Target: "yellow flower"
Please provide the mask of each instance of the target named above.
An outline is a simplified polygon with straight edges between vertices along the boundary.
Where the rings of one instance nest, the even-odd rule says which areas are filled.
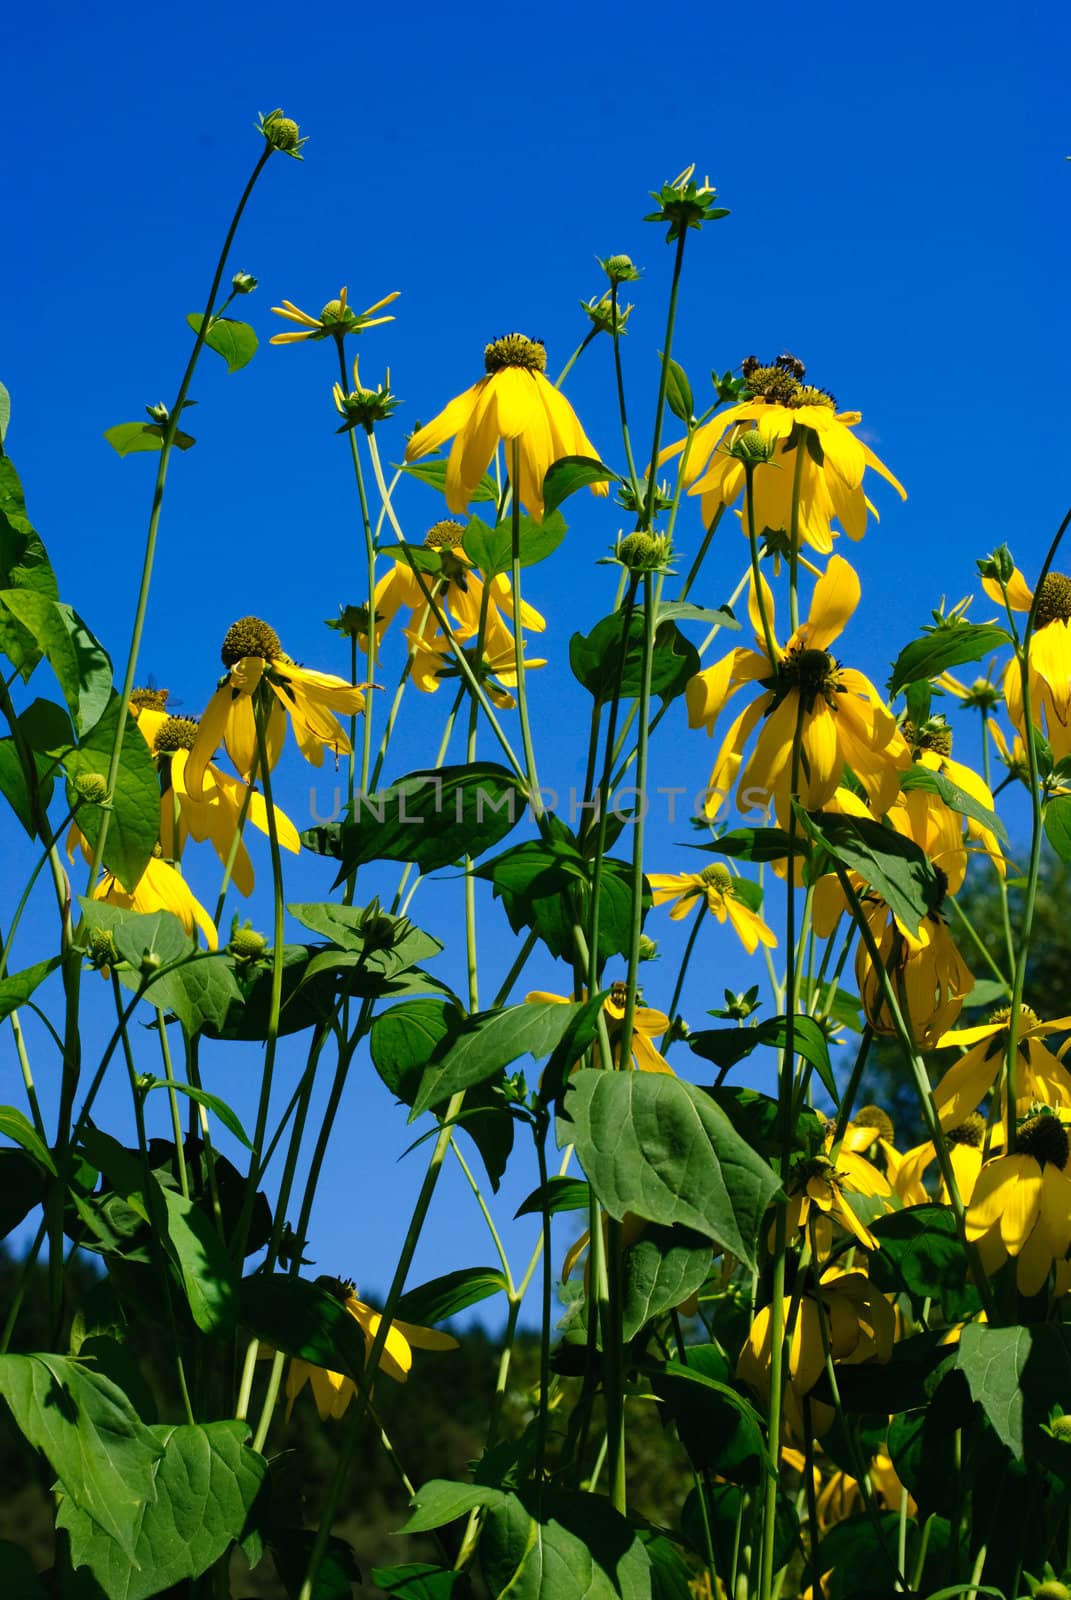
[[[256,617],[245,617],[234,623],[225,636],[220,655],[228,671],[206,709],[185,767],[185,788],[195,799],[201,797],[205,771],[218,745],[222,742],[240,774],[248,780],[256,766],[257,748],[253,697],[263,681],[274,696],[266,722],[265,743],[269,767],[275,767],[284,741],[288,714],[302,755],[314,765],[321,766],[325,747],[343,755],[351,752],[350,740],[337,719],[339,715],[355,715],[365,709],[362,689],[337,676],[301,668],[284,653],[276,631]]]
[[[817,1498],[818,1530],[822,1534],[865,1509],[859,1482],[848,1473],[838,1469],[831,1474]],[[891,1459],[885,1451],[880,1450],[868,1463],[867,1473],[873,1501],[880,1510],[899,1512],[906,1496],[908,1515],[915,1515],[915,1502],[899,1480]]]
[[[248,820],[263,833],[268,833],[268,809],[262,796],[209,762],[204,771],[199,795],[190,795],[185,779],[185,767],[197,736],[197,724],[193,719],[168,716],[165,712],[145,707],[135,712],[138,725],[154,755],[162,782],[160,842],[165,859],[180,860],[188,834],[198,842],[209,839],[224,866],[238,837],[230,876],[239,892],[248,897],[255,884],[250,855],[238,832],[244,804]],[[284,812],[274,807],[278,844],[296,854],[301,850],[298,832]]]
[[[901,832],[914,839],[947,876],[949,893],[957,894],[965,877],[968,855],[963,836],[970,840],[976,840],[1001,876],[1005,876],[1005,860],[996,835],[976,819],[953,811],[939,795],[921,788],[902,792],[888,812],[888,820]],[[901,727],[916,765],[940,774],[981,805],[993,811],[995,799],[985,782],[971,769],[951,757],[952,733],[943,717],[933,717],[917,728],[908,721]]]
[[[827,1346],[834,1361],[852,1365],[887,1362],[891,1356],[895,1333],[895,1309],[863,1273],[826,1269],[819,1284],[800,1296],[793,1323],[794,1297],[783,1299],[783,1325],[789,1334],[784,1416],[789,1436],[801,1442],[808,1436],[803,1403],[824,1372]],[[772,1306],[765,1306],[757,1313],[737,1362],[737,1377],[769,1400],[772,1341]],[[829,1430],[835,1416],[834,1407],[812,1400],[809,1409],[810,1431],[819,1436]]]
[[[850,430],[862,420],[859,411],[837,412],[832,396],[803,382],[804,365],[792,356],[781,356],[774,365],[763,367],[752,357],[742,366],[752,397],[721,412],[695,432],[683,478],[691,495],[702,495],[701,512],[707,527],[719,509],[731,505],[745,486],[745,465],[724,447],[754,428],[773,453],[770,463],[756,467],[753,478],[755,531],[790,532],[797,468],[799,473],[798,518],[800,538],[822,554],[833,549],[832,522],[835,518],[854,541],[863,536],[869,511],[878,516],[862,487],[866,466],[881,474],[905,500],[907,492],[866,444]],[[663,450],[660,461],[682,452],[685,439]]]
[[[984,1119],[976,1113],[971,1113],[959,1124],[944,1131],[957,1190],[961,1196],[971,1196],[982,1165],[982,1149],[986,1128]],[[922,1182],[923,1175],[936,1159],[936,1150],[932,1141],[925,1141],[904,1153],[892,1179],[894,1190],[906,1206],[930,1203],[932,1197]],[[937,1192],[937,1200],[943,1204],[951,1203],[948,1189],[942,1175]]]
[[[193,937],[195,926],[200,928],[210,949],[218,949],[217,931],[207,911],[196,898],[179,872],[156,854],[148,863],[144,872],[132,891],[127,891],[112,872],[105,872],[93,891],[92,898],[140,913],[149,913],[164,909],[178,918],[188,935]]]
[[[487,643],[479,660],[474,646],[464,652],[469,664],[491,702],[500,709],[512,710],[516,703],[509,689],[517,685],[516,655],[514,640],[500,622],[499,631],[506,637],[496,636],[491,649]],[[444,678],[457,676],[459,672],[453,652],[443,636],[436,632],[429,635],[408,629],[405,634],[410,652],[410,680],[423,692],[436,692]],[[525,671],[546,666],[545,658],[524,658]]]
[[[447,463],[445,494],[451,512],[464,513],[500,441],[509,447],[516,441],[519,451],[519,483],[512,485],[519,500],[538,521],[543,517],[543,479],[554,461],[576,455],[599,459],[569,402],[544,376],[546,357],[543,344],[513,332],[486,345],[484,356],[486,375],[462,394],[451,400],[441,413],[412,436],[405,452],[406,463],[438,450],[448,438],[455,438]],[[512,481],[513,449],[505,448],[506,466]],[[606,483],[592,485],[595,494],[607,494]]]
[[[933,1049],[944,1032],[953,1025],[975,982],[949,932],[938,906],[922,922],[915,933],[908,931],[879,897],[868,894],[863,902],[866,921],[902,1012],[906,1014],[918,1046],[924,1050]],[[875,1033],[892,1036],[897,1030],[884,1002],[879,971],[875,969],[864,941],[860,941],[854,968],[864,1013]]]
[[[632,1037],[627,1065],[635,1069],[673,1075],[673,1070],[651,1041],[665,1035],[670,1027],[670,1019],[666,1014],[638,1003],[634,1008]],[[603,1003],[603,1012],[607,1021],[612,1057],[615,1067],[621,1067],[623,1054],[622,1026],[625,1014],[627,989],[624,983],[613,983],[610,993]],[[571,1003],[565,996],[534,990],[525,996],[527,1002]]]
[[[1071,1148],[1067,1132],[1057,1117],[1045,1112],[1032,1118],[1018,1130],[1016,1153],[993,1158],[983,1166],[974,1187],[966,1217],[966,1239],[977,1243],[982,1266],[990,1276],[1010,1257],[1016,1258],[1016,1283],[1021,1294],[1033,1296],[1043,1288],[1053,1264],[1063,1262],[1071,1248],[1071,1181],[1065,1173]]]
[[[319,1367],[298,1358],[290,1359],[285,1388],[288,1402],[287,1415],[289,1419],[295,1399],[306,1383],[310,1382],[320,1420],[337,1419],[343,1415],[356,1392],[355,1382],[345,1375]],[[412,1349],[445,1350],[458,1348],[458,1341],[450,1335],[395,1319],[389,1327],[379,1360],[379,1369],[396,1382],[406,1382],[412,1365]],[[337,1281],[337,1293],[347,1311],[361,1327],[366,1349],[370,1352],[382,1320],[381,1315],[357,1297],[352,1281]]]
[[[754,953],[760,943],[772,948],[777,946],[777,938],[764,921],[737,890],[735,880],[727,867],[716,862],[698,873],[647,874],[655,906],[673,900],[670,919],[681,920],[705,900],[708,910],[723,924],[728,920],[740,938],[748,954]]]
[[[1057,761],[1071,753],[1071,577],[1052,571],[1041,581],[1033,631],[1029,645],[1029,688],[1033,723],[1043,729]],[[1021,735],[1026,735],[1021,671],[1018,661],[1013,657],[1006,670],[1003,686],[1009,717]],[[1008,584],[1008,602],[1012,610],[1028,613],[1035,597],[1021,571],[1016,567]],[[989,596],[1003,603],[1001,588],[995,579],[985,578],[982,584]]]
[[[737,798],[741,812],[775,802],[778,819],[785,826],[790,809],[793,743],[798,725],[800,733],[798,796],[806,810],[820,809],[835,794],[846,765],[856,774],[876,812],[884,812],[898,793],[900,772],[911,763],[906,743],[872,683],[858,670],[842,667],[827,650],[856,609],[860,595],[859,577],[845,560],[834,555],[814,589],[808,619],[797,628],[783,651],[775,642],[773,596],[761,576],[762,611],[753,581],[749,604],[757,649],[739,648],[689,681],[686,693],[690,727],[705,726],[709,733],[731,695],[744,685],[758,683],[764,691],[731,725],[716,760],[707,790],[706,815],[715,816],[740,769],[744,748],[755,727],[763,723],[753,752],[738,779]],[[773,655],[769,654],[761,618],[764,610],[773,638]]]
[[[845,1143],[831,1160],[830,1155],[832,1132],[826,1142],[826,1153],[798,1162],[789,1172],[787,1182],[786,1234],[790,1238],[811,1228],[817,1258],[826,1259],[832,1246],[832,1223],[837,1222],[866,1250],[877,1250],[878,1244],[845,1197],[847,1193],[890,1198],[892,1192],[888,1183],[876,1167]]]
[[[347,304],[348,289],[343,286],[337,299],[329,301],[322,310],[319,318],[312,317],[285,299],[280,307],[272,307],[273,312],[299,325],[302,331],[280,333],[272,336],[269,342],[273,344],[284,344],[307,340],[316,340],[331,336],[338,338],[350,333],[361,333],[372,327],[394,320],[393,316],[373,317],[374,313],[399,297],[400,291],[394,291],[362,312],[355,313]]]
[[[965,1046],[965,1053],[947,1070],[933,1092],[942,1127],[950,1128],[962,1123],[994,1085],[1004,1065],[1008,1047],[1010,1007],[1004,1006],[994,1012],[987,1023],[945,1033],[937,1042],[939,1047]],[[1038,1103],[1071,1111],[1071,1074],[1041,1041],[1049,1035],[1071,1031],[1071,1015],[1042,1022],[1030,1006],[1022,1005],[1018,1022],[1016,1083],[1017,1109],[1021,1112]]]

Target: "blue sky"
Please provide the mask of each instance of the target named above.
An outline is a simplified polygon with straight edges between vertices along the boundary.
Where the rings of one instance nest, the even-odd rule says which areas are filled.
[[[283,296],[314,312],[345,283],[358,308],[397,288],[396,321],[360,341],[364,382],[390,377],[406,404],[380,434],[386,459],[399,461],[407,431],[480,375],[483,343],[513,327],[546,340],[555,373],[587,328],[576,303],[605,287],[594,257],[624,250],[644,269],[626,347],[638,447],[648,437],[670,262],[662,231],[642,223],[650,191],[694,160],[733,215],[689,242],[675,351],[705,401],[707,373],[791,348],[842,404],[862,410],[864,435],[909,489],[906,506],[879,484],[881,521],[853,551],[865,590],[845,651],[876,679],[944,594],[951,603],[975,588],[973,558],[1006,538],[1030,575],[1068,503],[1067,271],[1071,174],[1064,74],[1071,28],[1060,7],[1040,5],[613,8],[410,7],[313,14],[269,4],[165,15],[130,6],[23,8],[7,23],[5,227],[0,373],[14,400],[8,445],[62,586],[122,666],[152,482],[152,458],[116,458],[101,433],[173,394],[189,346],[184,314],[200,307],[232,205],[258,153],[254,114],[281,104],[309,137],[304,164],[272,159],[231,258],[262,285],[240,308],[262,337],[256,361],[234,377],[207,355],[195,383],[197,448],[173,465],[142,665],[196,713],[213,689],[219,640],[232,618],[253,611],[273,621],[295,659],[342,672],[343,647],[322,621],[365,594],[347,447],[334,433],[331,346],[267,347]],[[410,1136],[367,1063],[352,1081],[324,1177],[311,1252],[321,1267],[383,1291],[423,1165],[422,1152],[396,1163]],[[525,590],[550,621],[539,646],[551,663],[532,687],[542,770],[578,782],[587,705],[567,675],[567,638],[611,608],[614,572],[594,565],[624,522],[586,494],[572,503],[570,537]],[[413,1279],[491,1258],[472,1199],[450,1171]],[[567,392],[607,461],[620,467],[607,342],[597,341],[572,374]],[[696,1017],[751,970],[711,928],[687,998]],[[391,775],[430,762],[447,693],[406,711]],[[279,785],[298,822],[330,808],[332,783],[291,756]],[[459,885],[422,888],[412,915],[455,948],[462,938]],[[710,749],[677,710],[656,760],[705,780]],[[258,1056],[253,1050],[209,1064],[209,1081],[251,1118]],[[744,563],[744,541],[726,528],[698,599],[714,605],[727,597]],[[397,503],[414,538],[441,512],[430,490],[408,484]],[[490,910],[481,937],[493,983],[513,952]],[[327,865],[309,860],[295,874],[291,898],[327,896]],[[656,869],[677,870],[688,829],[655,831]],[[7,822],[0,883],[17,882],[22,845]],[[648,999],[666,1005],[673,976],[672,937]],[[45,905],[22,950],[29,961],[48,932]],[[16,1098],[14,1054],[4,1034],[0,1070]],[[695,510],[678,525],[685,556],[697,546]],[[536,1181],[529,1167],[509,1187],[513,1207]],[[567,980],[545,962],[533,979],[560,990]],[[522,1223],[512,1235],[519,1256],[534,1234]]]

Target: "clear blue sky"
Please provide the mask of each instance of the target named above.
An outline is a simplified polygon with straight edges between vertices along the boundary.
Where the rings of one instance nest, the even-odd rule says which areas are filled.
[[[937,602],[975,589],[973,558],[1006,538],[1029,574],[1068,504],[1067,274],[1071,172],[1065,84],[1071,25],[1060,6],[978,4],[794,7],[392,7],[313,13],[269,3],[166,15],[135,6],[19,8],[5,26],[6,141],[0,371],[15,407],[8,443],[67,598],[123,664],[153,472],[152,457],[117,459],[102,430],[173,394],[189,345],[184,313],[201,307],[218,243],[258,148],[254,114],[281,105],[309,137],[304,165],[272,159],[231,261],[262,282],[242,307],[263,339],[253,366],[232,377],[209,355],[195,384],[197,449],[173,465],[143,664],[195,713],[211,693],[227,623],[250,611],[273,620],[292,656],[342,672],[343,646],[321,621],[365,594],[346,444],[334,434],[332,347],[267,348],[281,297],[315,312],[346,283],[357,308],[400,288],[396,321],[360,342],[364,382],[379,382],[386,364],[405,405],[380,436],[388,459],[398,461],[406,432],[479,376],[485,340],[514,328],[546,339],[554,373],[587,328],[576,303],[605,287],[594,257],[624,250],[643,268],[627,347],[638,440],[648,433],[670,260],[662,232],[642,223],[649,192],[694,160],[734,214],[689,242],[676,351],[704,398],[706,374],[789,347],[808,362],[809,376],[864,413],[864,435],[909,489],[906,507],[879,484],[880,523],[855,550],[865,593],[845,654],[877,677]],[[325,1175],[310,1255],[371,1291],[384,1291],[425,1157],[396,1161],[411,1135],[368,1065],[353,1080]],[[532,690],[545,771],[577,782],[586,707],[565,665],[568,635],[610,609],[614,573],[595,565],[620,525],[605,502],[574,500],[570,537],[525,591],[548,617],[548,667]],[[450,1173],[413,1278],[491,1259],[472,1200]],[[591,438],[619,466],[607,343],[598,342],[577,367],[568,388]],[[697,1017],[750,970],[711,928],[687,1001]],[[407,710],[392,775],[430,761],[446,696]],[[257,1052],[231,1057],[208,1050],[205,1077],[249,1116],[258,1079]],[[412,914],[456,947],[462,934],[458,883],[422,889]],[[679,708],[662,748],[664,782],[705,780],[710,746],[683,742]],[[282,797],[297,820],[330,807],[332,782],[290,759]],[[744,561],[744,542],[727,530],[700,600],[726,598]],[[431,492],[411,485],[399,505],[415,539],[440,512]],[[329,867],[310,860],[295,875],[291,898],[327,895]],[[482,936],[493,979],[510,958],[493,911]],[[656,870],[684,866],[681,828],[665,831]],[[6,820],[0,883],[18,878],[16,824]],[[649,1000],[667,1004],[674,944],[670,938]],[[0,1040],[4,1098],[18,1098],[8,1034]],[[506,1216],[536,1180],[530,1166],[511,1184]],[[685,554],[696,548],[697,515],[679,524]],[[538,978],[553,990],[568,981],[547,962]],[[33,928],[15,962],[38,953]],[[517,1225],[517,1255],[534,1230]]]

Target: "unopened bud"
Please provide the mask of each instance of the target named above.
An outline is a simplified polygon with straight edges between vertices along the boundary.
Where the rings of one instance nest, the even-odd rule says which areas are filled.
[[[258,279],[251,274],[239,270],[232,276],[232,289],[237,294],[250,294],[258,287]]]
[[[728,453],[737,459],[747,463],[761,464],[770,461],[775,452],[775,441],[766,438],[756,427],[742,432],[728,448]]]
[[[621,564],[633,571],[653,571],[665,566],[671,552],[669,536],[637,531],[625,536],[617,546],[616,557]]]
[[[641,962],[654,960],[658,958],[658,946],[657,941],[642,933],[639,942],[639,958]]]
[[[74,778],[74,787],[83,801],[88,804],[101,805],[107,800],[109,794],[107,779],[103,774],[96,772],[86,772],[78,775]]]
[[[238,960],[244,962],[253,962],[263,957],[268,948],[268,940],[260,933],[247,924],[240,928],[234,926],[228,946],[229,952]]]
[[[641,276],[640,272],[634,265],[630,257],[624,254],[616,254],[604,259],[600,259],[600,264],[612,283],[618,282],[638,281]]]

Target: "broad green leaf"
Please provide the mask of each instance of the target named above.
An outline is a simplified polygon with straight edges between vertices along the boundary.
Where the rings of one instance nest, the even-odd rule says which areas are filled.
[[[33,639],[36,650],[49,661],[69,708],[77,731],[80,735],[93,727],[105,710],[112,692],[112,666],[107,654],[72,607],[30,589],[10,589],[0,592],[0,608],[17,621]]]
[[[11,406],[10,393],[4,385],[0,382],[0,447],[4,442],[11,417]]]
[[[819,983],[801,975],[799,986],[800,1000],[812,1014],[832,1018],[837,1025],[858,1033],[862,1031],[861,1002],[857,996],[847,990],[828,982]]]
[[[701,1030],[689,1034],[687,1042],[694,1054],[714,1064],[724,1073],[751,1054],[761,1041],[756,1027],[748,1025],[735,1026]]]
[[[487,579],[499,574],[510,572],[512,564],[513,536],[512,521],[508,519],[491,529],[477,517],[472,517],[466,529],[462,543],[465,554]],[[562,543],[567,531],[565,522],[558,512],[549,512],[541,523],[523,514],[519,520],[518,552],[521,567],[533,565],[545,559]]]
[[[460,1091],[480,1083],[524,1055],[531,1054],[537,1061],[550,1054],[582,1008],[580,1004],[548,1002],[523,1003],[500,1010],[466,1017],[454,1035],[445,1041],[428,1065],[410,1115],[411,1120]]]
[[[457,1583],[463,1581],[463,1574],[450,1568],[431,1566],[420,1562],[390,1567],[372,1568],[372,1581],[386,1594],[398,1600],[449,1600]]]
[[[507,1498],[503,1491],[484,1485],[472,1485],[432,1478],[413,1495],[411,1515],[398,1532],[404,1535],[430,1531],[454,1521],[478,1506],[495,1507]]]
[[[660,359],[665,370],[666,386],[666,401],[671,412],[686,425],[692,420],[694,413],[694,404],[691,386],[683,367],[671,357],[667,359],[660,351]]]
[[[12,737],[0,738],[0,792],[9,803],[19,821],[30,836],[35,837],[38,830],[31,794],[16,744]],[[47,811],[52,796],[53,784],[49,770],[51,763],[33,751],[41,809]]]
[[[338,883],[360,866],[375,860],[413,861],[424,874],[480,853],[497,843],[519,822],[527,804],[524,793],[509,769],[492,763],[476,763],[410,774],[388,788],[358,800],[358,818],[352,822],[325,824],[302,833],[302,842],[313,851],[334,856],[342,862]]]
[[[159,1426],[149,1430],[162,1454],[154,1471],[153,1492],[138,1509],[134,1550],[126,1550],[91,1520],[73,1498],[61,1498],[56,1524],[70,1533],[72,1564],[89,1567],[109,1600],[148,1600],[177,1584],[205,1573],[239,1537],[267,1470],[267,1462],[245,1444],[249,1430],[244,1422],[219,1421],[201,1425]]]
[[[563,1211],[588,1210],[591,1197],[590,1185],[584,1180],[556,1176],[549,1179],[546,1186],[535,1189],[522,1203],[515,1213],[515,1219],[525,1215],[541,1215],[545,1206],[551,1216]]]
[[[428,576],[438,577],[442,571],[443,561],[442,552],[437,549],[429,549],[421,545],[406,543],[382,545],[378,546],[378,555],[391,557],[404,568],[413,569]]]
[[[233,373],[248,364],[256,352],[259,341],[253,328],[245,322],[221,316],[213,318],[204,342],[211,349],[222,356],[227,365],[228,371]],[[199,332],[204,320],[202,314],[192,313],[187,315],[186,321],[195,334]]]
[[[829,1584],[830,1600],[851,1600],[864,1595],[894,1595],[898,1590],[900,1581],[896,1566],[899,1526],[899,1513],[875,1511],[875,1518],[880,1525],[880,1531],[867,1515],[857,1515],[835,1523],[823,1536],[818,1547],[818,1559],[821,1571],[831,1573]]]
[[[1022,1376],[1030,1355],[1032,1335],[1028,1327],[997,1328],[971,1323],[963,1328],[955,1364],[967,1380],[972,1399],[981,1405],[998,1436],[1017,1460],[1023,1460],[1024,1450]]]
[[[380,911],[375,915],[372,931],[367,928],[372,908],[326,902],[288,905],[287,909],[303,926],[330,939],[344,950],[361,954],[372,969],[384,971],[391,976],[402,969],[401,961],[412,965],[429,959],[442,952],[443,946],[440,941],[409,923],[407,919]],[[393,941],[384,949],[383,926],[392,930]],[[394,958],[384,963],[387,948]]]
[[[678,1307],[700,1288],[712,1264],[709,1238],[680,1227],[667,1228],[654,1226],[646,1229],[642,1238],[624,1252],[623,1264],[624,1292],[622,1338],[627,1344],[649,1320]]]
[[[545,476],[543,486],[544,518],[548,517],[570,496],[581,488],[593,486],[602,483],[621,482],[620,477],[601,461],[581,456],[564,457],[553,463]]]
[[[635,1071],[605,1072],[598,1069],[581,1069],[571,1078],[557,1130],[559,1145],[573,1143],[597,1198],[618,1221],[628,1212],[664,1225],[680,1224],[701,1233],[754,1269],[756,1245],[765,1209],[780,1187],[772,1169],[738,1136],[724,1112],[702,1091],[673,1076]]]
[[[694,621],[701,624],[708,629],[714,627],[738,630],[741,625],[729,610],[703,607],[684,601],[661,601],[658,605],[656,614],[659,622],[667,620],[684,621]]]
[[[344,1373],[358,1381],[363,1373],[366,1353],[363,1331],[341,1301],[324,1286],[286,1273],[256,1274],[244,1278],[240,1285],[241,1320],[268,1346],[310,1363]]]
[[[211,1111],[236,1139],[247,1148],[252,1149],[251,1144],[237,1115],[222,1099],[201,1088],[188,1083],[174,1082],[170,1087]],[[155,1088],[168,1088],[167,1080],[158,1078],[143,1080],[141,1087],[146,1093]]]
[[[640,1529],[640,1536],[651,1564],[652,1600],[694,1600],[695,1591],[691,1587],[692,1569],[686,1565],[676,1545],[666,1535],[656,1535]]]
[[[818,1023],[811,1017],[797,1013],[793,1019],[793,1050],[813,1067],[834,1104],[839,1104],[839,1093],[830,1058],[827,1039]],[[779,1050],[786,1048],[788,1033],[788,1018],[782,1016],[769,1019],[759,1024],[755,1031],[758,1041]]]
[[[143,1507],[155,1497],[155,1464],[163,1454],[164,1444],[140,1422],[127,1397],[116,1385],[84,1364],[56,1354],[0,1356],[0,1389],[25,1437],[46,1456],[62,1484],[66,1502],[76,1507],[91,1526],[96,1525],[129,1560],[134,1554]]]
[[[432,1326],[493,1295],[506,1291],[507,1285],[500,1269],[492,1267],[476,1267],[451,1272],[406,1292],[398,1302],[397,1315],[400,1319],[418,1326]]]
[[[713,1543],[716,1564],[719,1570],[729,1570],[738,1546],[743,1491],[737,1484],[713,1482],[705,1489],[694,1489],[688,1495],[681,1513],[681,1530],[695,1554],[705,1562],[708,1558],[708,1537]],[[798,1548],[799,1523],[791,1501],[781,1492],[778,1497],[775,1520],[774,1559],[775,1570],[786,1566]]]
[[[688,1346],[686,1364],[673,1359],[651,1377],[654,1390],[663,1403],[665,1415],[675,1421],[681,1441],[696,1468],[715,1470],[719,1475],[737,1483],[755,1484],[761,1479],[765,1448],[761,1419],[753,1406],[730,1386],[728,1364],[717,1345]]]
[[[810,815],[797,806],[797,815],[805,831],[847,869],[853,870],[881,897],[904,926],[915,933],[925,917],[939,905],[943,891],[931,861],[914,841],[873,820],[854,816],[821,812]]]
[[[120,710],[126,719],[124,735],[103,862],[127,891],[132,891],[141,877],[157,843],[160,823],[160,788],[154,762],[144,737],[115,693],[102,717],[74,748],[62,752],[62,763],[71,783],[82,774],[107,775]],[[98,807],[82,806],[77,823],[92,846],[96,843],[103,813]],[[77,794],[71,787],[68,798],[73,801]]]
[[[28,518],[20,482],[10,458],[0,452],[0,589],[31,592],[44,599],[56,600],[58,595],[57,581],[43,544]],[[41,655],[33,637],[11,614],[0,607],[0,650],[18,670],[24,679],[28,679]]]
[[[56,956],[0,979],[0,1021],[26,1002],[45,978],[60,965],[60,957]]]
[[[175,1191],[160,1187],[166,1211],[167,1229],[164,1246],[178,1270],[192,1315],[198,1327],[207,1334],[222,1335],[233,1329],[237,1318],[238,1283],[228,1252],[213,1223],[204,1211]]]
[[[556,818],[550,818],[551,837],[525,841],[474,869],[475,875],[492,882],[494,897],[501,900],[514,933],[529,928],[536,932],[557,959],[572,954],[574,915],[586,921],[585,908],[590,902],[593,862],[581,852],[572,833]],[[631,933],[632,863],[607,856],[603,858],[599,884],[600,912],[597,949],[601,960],[627,955]],[[650,888],[645,881],[643,902],[645,910],[651,903]]]
[[[151,423],[129,422],[109,427],[104,433],[104,437],[121,457],[134,453],[162,451],[164,427]],[[186,451],[196,442],[194,438],[181,430],[175,430],[174,447]]]
[[[735,1129],[750,1147],[766,1158],[781,1155],[782,1141],[780,1109],[776,1100],[751,1088],[722,1085],[711,1090],[711,1097],[725,1112]],[[795,1119],[792,1132],[792,1148],[813,1156],[822,1146],[828,1129],[824,1119],[813,1109],[804,1106]]]
[[[445,494],[447,462],[445,458],[418,461],[402,465],[401,469],[414,478],[430,485]],[[473,502],[497,502],[499,491],[494,479],[489,474],[484,473],[472,496]]]
[[[502,1494],[488,1509],[480,1542],[481,1567],[492,1594],[515,1600],[651,1600],[650,1560],[635,1530],[602,1497],[584,1493],[545,1492],[538,1503],[535,1495]]]
[[[22,1112],[12,1106],[0,1106],[0,1133],[20,1146],[46,1171],[54,1175],[56,1170],[51,1154],[34,1127]]]
[[[176,916],[167,910],[148,913],[129,913],[116,923],[112,932],[119,956],[136,968],[148,962],[167,965],[191,954],[195,948],[193,942]],[[83,907],[88,911],[89,902],[83,901]]]
[[[1044,830],[1050,844],[1058,856],[1065,861],[1071,861],[1071,796],[1055,796],[1045,803],[1043,814]]]
[[[992,623],[974,624],[961,621],[952,625],[938,628],[911,642],[901,650],[893,666],[888,686],[889,696],[893,696],[908,684],[920,679],[931,679],[951,668],[980,658],[1010,643],[1010,636],[1004,628]]]
[[[454,1005],[439,999],[430,998],[407,1001],[378,1015],[373,1022],[369,1037],[370,1052],[374,1066],[391,1092],[411,1107],[417,1095],[424,1070],[436,1049],[448,1035],[456,1032],[463,1016]]]
[[[45,1174],[41,1167],[23,1148],[0,1147],[0,1238],[4,1238],[38,1205],[42,1204],[45,1194]]]
[[[906,1291],[920,1303],[927,1298],[942,1302],[949,1293],[960,1295],[969,1281],[969,1265],[953,1213],[945,1206],[928,1204],[910,1207],[879,1217],[869,1227],[882,1246],[870,1262],[869,1271],[877,1285],[886,1292]]]
[[[615,694],[619,681],[621,698],[638,699],[641,690],[644,624],[642,609],[636,608],[629,615],[624,608],[599,621],[588,635],[575,633],[570,640],[569,657],[574,676],[593,696],[597,704],[609,702]],[[650,691],[665,703],[682,694],[689,680],[699,671],[700,663],[696,649],[673,622],[661,621],[656,625]]]
[[[216,954],[203,953],[164,974],[147,986],[146,997],[149,1003],[175,1015],[188,1036],[192,1037],[206,1027],[217,1031],[222,1030],[233,1008],[240,1007],[243,997],[233,970],[232,958],[223,951]]]
[[[901,776],[901,790],[907,793],[917,790],[924,790],[938,795],[950,809],[970,818],[995,835],[1002,844],[1008,845],[1008,836],[1003,824],[995,812],[977,800],[943,774],[932,769],[921,763],[917,763]]]

